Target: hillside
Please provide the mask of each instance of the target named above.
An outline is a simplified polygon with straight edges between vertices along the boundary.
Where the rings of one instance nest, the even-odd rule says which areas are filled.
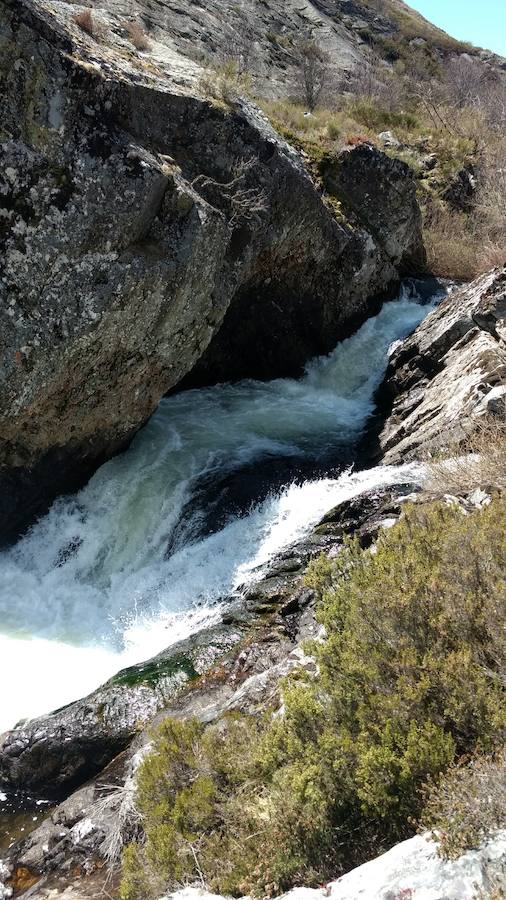
[[[90,4],[98,24],[102,25],[101,41],[106,45],[110,42],[131,56],[131,46],[125,38],[125,19],[139,21],[151,43],[149,58],[152,65],[170,69],[175,77],[184,81],[193,71],[192,63],[205,67],[223,65],[233,59],[240,70],[249,73],[254,91],[270,99],[292,93],[298,81],[296,57],[297,44],[302,40],[313,39],[329,54],[332,76],[329,80],[329,91],[339,90],[343,77],[366,63],[372,50],[390,65],[403,59],[421,73],[442,71],[442,67],[450,55],[467,52],[485,61],[492,67],[506,67],[506,62],[486,51],[482,51],[455,40],[434,26],[400,0],[255,0],[251,2],[227,0],[216,4],[207,0],[185,4],[168,2],[152,3],[142,0],[95,0]],[[75,14],[76,4],[46,0],[44,7],[64,19]]]

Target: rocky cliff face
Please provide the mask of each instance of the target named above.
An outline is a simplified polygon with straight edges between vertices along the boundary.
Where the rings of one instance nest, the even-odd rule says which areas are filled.
[[[152,412],[162,395],[189,374],[218,335],[205,378],[296,373],[309,356],[326,351],[372,311],[377,298],[397,279],[400,270],[423,263],[415,186],[407,168],[370,148],[346,153],[347,181],[356,179],[362,195],[369,194],[367,221],[351,227],[333,216],[295,151],[280,139],[257,109],[242,100],[215,103],[203,98],[198,64],[178,59],[148,60],[131,51],[111,28],[99,41],[76,25],[74,4],[7,0],[0,12],[0,84],[2,127],[0,194],[1,290],[0,473],[0,535],[11,539],[59,493],[81,484],[99,463],[124,446]],[[390,229],[380,213],[393,196],[403,218]]]
[[[453,292],[393,354],[379,398],[390,412],[380,434],[379,451],[385,461],[389,463],[416,457],[419,453],[457,443],[471,434],[474,428],[486,417],[495,415],[504,418],[506,414],[506,269],[497,269],[467,286]]]

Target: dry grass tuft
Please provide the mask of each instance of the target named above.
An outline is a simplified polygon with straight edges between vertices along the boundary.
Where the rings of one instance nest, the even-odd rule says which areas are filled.
[[[468,492],[478,488],[496,487],[502,490],[506,489],[506,421],[488,416],[467,439],[456,447],[449,449],[446,459],[429,460],[427,464],[429,473],[427,481],[428,489],[443,493],[457,493]]]
[[[485,267],[481,269],[479,260],[480,246],[472,234],[468,214],[455,212],[443,206],[431,211],[429,219],[425,222],[424,237],[427,254],[429,270],[440,277],[454,279],[460,281],[472,281]]]
[[[439,844],[439,854],[444,858],[454,859],[472,849],[477,849],[483,840],[497,830],[506,827],[506,746],[494,756],[475,757],[465,765],[457,765],[450,768],[437,783],[430,784],[427,791],[427,803],[422,822],[422,829],[430,828]]]
[[[205,71],[200,80],[200,88],[204,96],[220,105],[232,108],[241,96],[249,95],[251,87],[250,77],[245,73],[241,73],[235,61],[230,60],[222,65],[211,68]]]
[[[80,12],[75,13],[72,18],[79,28],[91,36],[96,36],[97,30],[93,17],[91,9],[85,9]]]
[[[371,139],[367,135],[351,133],[346,135],[346,146],[358,146],[364,143],[371,143]]]
[[[479,267],[480,271],[484,271],[498,267],[502,267],[506,265],[506,237],[501,244],[490,241],[485,243],[479,255]]]
[[[124,23],[124,26],[128,34],[129,39],[138,51],[147,51],[152,48],[152,44],[141,25],[135,21],[129,21]]]

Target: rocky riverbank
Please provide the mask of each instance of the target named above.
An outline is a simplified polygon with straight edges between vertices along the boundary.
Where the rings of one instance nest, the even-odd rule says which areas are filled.
[[[157,716],[196,717],[207,723],[232,710],[255,712],[274,703],[280,679],[297,665],[311,669],[314,663],[301,647],[306,638],[317,636],[313,592],[303,585],[302,574],[309,558],[321,552],[336,554],[346,534],[358,534],[363,547],[374,541],[380,527],[389,527],[399,516],[407,495],[421,500],[434,498],[419,492],[420,469],[400,469],[395,486],[361,494],[328,513],[309,538],[274,561],[263,579],[243,597],[217,632],[204,632],[195,644],[177,647],[131,672],[124,673],[89,698],[5,735],[0,752],[0,768],[4,783],[13,788],[23,783],[42,793],[50,793],[55,785],[62,792],[93,771],[80,768],[85,758],[96,770],[110,759],[105,771],[53,811],[45,823],[12,850],[7,860],[12,877],[26,868],[37,878],[61,878],[62,868],[78,867],[98,878],[103,859],[110,854],[114,834],[118,840],[118,822],[131,804],[133,771],[149,737],[149,731],[141,732],[126,751],[113,759],[116,751],[127,746],[139,724]],[[397,365],[408,358],[415,371],[434,372],[464,346],[478,360],[481,391],[474,390],[475,373],[468,392],[461,389],[459,381],[447,384],[448,390],[438,412],[441,422],[453,423],[465,410],[467,429],[479,423],[484,411],[501,415],[503,409],[484,402],[498,395],[502,369],[497,366],[497,354],[503,353],[501,333],[504,323],[505,271],[496,271],[468,288],[454,291],[395,352],[382,392],[391,385]],[[415,379],[404,381],[395,401],[422,405],[430,392],[425,379],[423,391]],[[422,417],[410,433],[419,453],[434,448],[434,435],[425,431]],[[494,343],[493,352],[482,354],[483,325]],[[481,495],[460,502],[478,505],[484,501]],[[440,426],[441,441],[447,441],[449,432]],[[424,346],[424,354],[416,357],[412,348]],[[135,714],[128,720],[123,712],[131,706]],[[93,739],[98,754],[89,753]]]

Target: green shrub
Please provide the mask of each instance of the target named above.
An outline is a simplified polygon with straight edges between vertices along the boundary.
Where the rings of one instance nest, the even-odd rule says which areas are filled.
[[[419,123],[417,116],[410,112],[398,112],[389,110],[379,105],[377,101],[371,98],[365,97],[359,97],[351,102],[349,106],[350,115],[358,122],[368,127],[377,131],[396,127],[408,129],[413,129],[417,127]]]
[[[328,120],[326,127],[328,137],[332,140],[336,140],[341,134],[341,126],[338,120],[335,117]]]
[[[200,724],[165,721],[155,738],[154,749],[141,766],[138,782],[138,804],[144,824],[145,844],[126,853],[122,900],[140,900],[157,894],[146,892],[196,879],[220,893],[274,895],[298,883],[317,885],[409,833],[412,821],[422,810],[421,785],[447,768],[461,754],[494,747],[506,739],[506,575],[506,502],[499,496],[485,509],[465,516],[459,507],[441,503],[408,507],[399,525],[382,532],[372,553],[351,540],[333,561],[321,557],[308,568],[307,582],[318,593],[318,617],[326,631],[326,639],[312,647],[320,669],[316,678],[294,673],[283,686],[284,715],[260,720],[244,716],[229,716],[205,729]]]

